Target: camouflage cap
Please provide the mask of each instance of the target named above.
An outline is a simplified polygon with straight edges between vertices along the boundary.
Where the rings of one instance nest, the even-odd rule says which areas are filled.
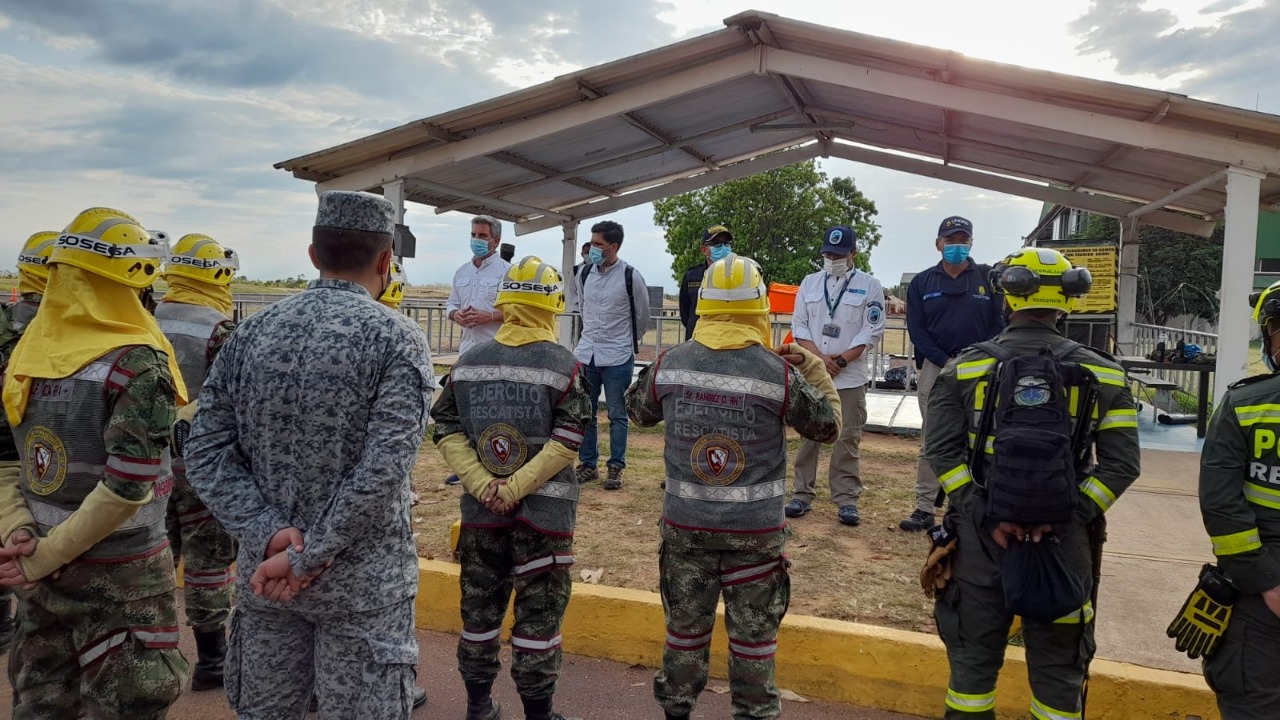
[[[315,226],[393,235],[395,231],[395,210],[391,203],[384,198],[367,193],[348,191],[327,191],[320,194]]]

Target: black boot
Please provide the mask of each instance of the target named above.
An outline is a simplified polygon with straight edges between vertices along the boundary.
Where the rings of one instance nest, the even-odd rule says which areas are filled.
[[[474,683],[466,682],[465,686],[467,697],[467,709],[466,720],[501,720],[501,706],[491,695],[491,684],[483,683]]]
[[[222,688],[224,684],[224,664],[226,652],[226,640],[224,630],[219,628],[212,631],[196,631],[195,636],[198,658],[192,677],[191,689],[196,692]]]
[[[568,720],[562,715],[552,710],[553,697],[539,698],[538,699],[521,696],[523,706],[525,714],[525,720]]]
[[[0,654],[4,654],[10,647],[15,629],[15,619],[12,613],[12,601],[7,598],[0,602]]]

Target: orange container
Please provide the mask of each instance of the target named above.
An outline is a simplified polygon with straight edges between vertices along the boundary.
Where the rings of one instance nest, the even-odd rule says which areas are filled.
[[[770,311],[773,313],[789,314],[794,312],[794,307],[798,286],[794,286],[777,283],[770,283],[768,291],[768,296],[770,304]]]
[[[768,291],[771,313],[788,314],[793,313],[795,301],[799,286],[794,286],[777,283],[770,283]],[[790,331],[783,340],[784,344],[790,343],[794,340]]]

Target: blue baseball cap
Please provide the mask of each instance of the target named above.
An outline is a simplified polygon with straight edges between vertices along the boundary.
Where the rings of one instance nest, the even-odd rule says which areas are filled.
[[[829,253],[841,255],[849,255],[855,251],[857,238],[853,229],[848,226],[833,226],[825,231],[821,253]]]
[[[957,233],[964,232],[973,238],[973,227],[971,221],[959,216],[951,216],[942,221],[939,227],[938,233],[938,237],[945,238]]]

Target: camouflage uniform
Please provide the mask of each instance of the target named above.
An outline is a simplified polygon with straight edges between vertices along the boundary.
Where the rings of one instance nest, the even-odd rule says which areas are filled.
[[[179,651],[174,569],[164,527],[164,509],[173,485],[166,445],[175,416],[174,384],[164,355],[151,347],[134,347],[111,351],[67,379],[32,381],[31,397],[22,421],[14,430],[22,461],[22,493],[42,535],[67,518],[99,482],[125,500],[142,501],[150,491],[154,495],[125,524],[62,569],[60,577],[42,579],[32,591],[21,591],[10,677],[17,701],[14,717],[24,720],[84,717],[103,718],[162,718],[181,692],[189,667]]]
[[[229,619],[232,607],[234,575],[231,565],[235,560],[235,542],[211,514],[187,481],[185,461],[175,456],[172,460],[174,476],[174,490],[168,506],[167,527],[175,558],[181,557],[183,562],[184,597],[187,622],[197,633],[221,631]],[[171,342],[192,403],[196,401],[210,364],[235,327],[220,311],[204,306],[160,301],[155,312],[157,323]]]
[[[242,717],[302,717],[315,685],[323,717],[408,718],[418,657],[413,621],[418,562],[409,518],[410,471],[425,432],[431,393],[436,385],[425,333],[408,318],[378,304],[360,285],[339,279],[319,279],[304,292],[277,303],[245,320],[223,347],[208,373],[185,453],[189,481],[214,515],[239,542],[237,596],[225,678],[231,707]],[[304,531],[304,551],[288,550],[294,572],[305,576],[328,568],[291,602],[282,605],[254,595],[248,583],[274,534],[290,526]]]
[[[654,695],[669,717],[688,717],[706,684],[717,601],[723,593],[730,650],[729,673],[735,719],[777,718],[781,706],[773,675],[777,630],[789,604],[790,586],[783,546],[788,533],[784,513],[786,464],[785,425],[792,425],[805,439],[828,443],[839,431],[837,412],[829,400],[780,357],[757,344],[738,350],[713,350],[697,342],[687,342],[668,351],[642,373],[625,395],[631,420],[645,427],[666,420],[665,459],[667,478],[660,554],[661,590],[666,618],[667,638],[662,670],[655,676]]]
[[[461,495],[462,525],[458,548],[461,570],[463,632],[458,647],[459,670],[466,683],[489,687],[499,672],[500,630],[513,589],[515,622],[512,634],[512,675],[522,698],[550,698],[554,693],[561,665],[560,625],[571,594],[572,541],[579,488],[572,467],[566,467],[535,492],[524,499],[509,517],[492,513],[470,494]],[[487,469],[496,476],[510,476],[552,439],[577,452],[592,409],[577,359],[560,345],[546,341],[511,347],[492,341],[472,348],[460,358],[433,409],[435,443],[455,433],[466,433]]]
[[[25,294],[21,302],[0,305],[0,368],[6,367],[10,356],[26,325],[34,314],[25,298],[33,296],[37,306],[40,296],[35,294]],[[12,591],[6,586],[0,586],[0,653],[5,652],[10,644],[12,633]],[[8,422],[0,422],[0,462],[17,462],[19,458]],[[25,320],[16,319],[15,315],[20,318]]]
[[[930,396],[929,427],[924,453],[949,498],[948,524],[956,530],[957,546],[951,557],[953,579],[936,598],[935,615],[940,636],[947,648],[951,670],[945,710],[947,720],[984,720],[995,717],[997,675],[1003,663],[1012,616],[1005,606],[1001,566],[1004,550],[995,543],[983,521],[986,493],[974,483],[968,464],[985,399],[993,397],[992,380],[998,361],[978,348],[970,348],[942,371]],[[1087,592],[1093,585],[1089,525],[1103,522],[1104,514],[1138,476],[1140,459],[1136,410],[1121,367],[1109,357],[1081,345],[1068,353],[1064,362],[1079,364],[1097,379],[1098,395],[1088,439],[1097,463],[1081,481],[1074,522],[1058,531],[1063,557]],[[1033,693],[1032,714],[1038,718],[1078,717],[1082,706],[1082,683],[1095,649],[1092,601],[1052,623],[1023,618],[1029,680]],[[1068,340],[1051,327],[1020,323],[1015,319],[994,341],[1017,355],[1059,350]],[[1071,391],[1072,427],[1079,422],[1079,393]],[[993,453],[989,438],[986,453]]]

